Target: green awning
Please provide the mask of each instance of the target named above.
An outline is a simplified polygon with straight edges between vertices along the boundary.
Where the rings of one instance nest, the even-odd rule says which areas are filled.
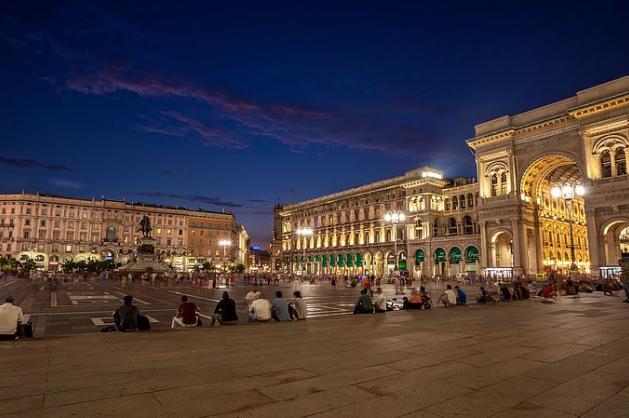
[[[444,249],[442,248],[437,248],[434,253],[436,262],[445,262],[446,260],[446,253]]]
[[[415,260],[416,264],[418,264],[425,261],[425,254],[423,250],[424,249],[418,249],[415,254]]]
[[[330,255],[330,265],[331,267],[335,267],[336,265],[336,257],[334,255]]]
[[[478,248],[474,246],[470,246],[466,248],[465,253],[465,258],[467,263],[474,263],[479,261],[480,256]]]
[[[301,257],[301,261],[304,262],[305,262],[305,256],[302,255]]]
[[[315,258],[314,258],[316,262],[320,262],[320,257],[319,255],[315,255]]]
[[[355,263],[357,267],[362,267],[363,263],[362,262],[362,255],[360,253],[356,253],[355,258]]]
[[[399,270],[407,270],[407,260],[405,259],[403,259],[399,261],[399,265],[398,266]]]
[[[451,264],[457,264],[461,262],[461,250],[457,247],[452,247],[449,253],[449,260]]]
[[[308,257],[308,262],[312,262],[313,260],[313,258],[310,254]]]
[[[351,253],[347,253],[346,256],[346,266],[349,267],[353,267],[354,262],[353,261],[353,255]]]
[[[322,257],[322,267],[327,267],[328,263],[327,257],[328,256],[324,255]]]
[[[345,260],[342,254],[339,254],[337,258],[337,266],[340,267],[344,267],[345,263]]]

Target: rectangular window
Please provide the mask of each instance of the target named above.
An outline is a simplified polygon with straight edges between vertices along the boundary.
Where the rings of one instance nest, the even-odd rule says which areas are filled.
[[[46,220],[41,220],[40,222],[40,226],[45,227],[46,225]]]
[[[66,245],[65,248],[65,252],[69,253],[72,252],[72,245]]]

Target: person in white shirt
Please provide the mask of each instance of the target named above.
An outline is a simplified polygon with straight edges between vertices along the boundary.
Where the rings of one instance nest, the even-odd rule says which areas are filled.
[[[259,294],[256,299],[252,302],[249,310],[248,321],[254,321],[265,322],[271,320],[271,305],[269,301],[263,298],[263,295],[259,292]]]
[[[457,300],[456,294],[452,288],[451,285],[447,285],[445,292],[441,295],[440,300],[443,303],[444,307],[447,307],[455,305]]]
[[[21,308],[14,305],[14,298],[11,296],[6,296],[4,304],[0,305],[0,339],[17,339],[19,334],[19,330],[24,320],[24,316]]]
[[[248,292],[245,297],[245,301],[247,304],[249,310],[251,309],[251,305],[253,301],[261,297],[261,293],[257,288],[256,286],[253,286],[251,291]]]
[[[387,308],[386,297],[383,292],[381,288],[377,288],[376,295],[373,300],[375,307],[375,312],[378,313],[382,313],[386,312]]]

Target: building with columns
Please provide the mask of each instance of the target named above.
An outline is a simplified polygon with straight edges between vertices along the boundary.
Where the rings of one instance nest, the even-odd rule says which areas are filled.
[[[233,214],[158,205],[103,199],[79,199],[60,196],[22,193],[0,195],[0,254],[21,259],[29,258],[34,260],[42,270],[55,270],[66,260],[110,259],[123,263],[129,261],[133,255],[141,234],[137,229],[140,221],[145,214],[151,219],[152,235],[156,240],[156,251],[161,255],[164,262],[181,271],[188,271],[196,265],[209,260],[217,265],[225,262],[246,264],[247,260],[248,240],[244,227],[238,224]],[[223,256],[223,249],[217,246],[220,239],[229,239],[232,243]]]
[[[406,270],[415,277],[439,275],[479,274],[479,231],[477,214],[478,188],[474,178],[445,179],[440,170],[428,166],[409,171],[400,176],[365,185],[307,201],[275,208],[274,240],[271,247],[274,269],[279,270],[306,273],[356,274],[363,273],[385,275],[392,271],[397,263],[399,269]],[[404,220],[397,224],[386,222],[385,217],[386,212],[406,214]],[[305,229],[313,232],[308,236],[298,234]]]
[[[624,77],[577,92],[575,96],[513,116],[505,116],[477,125],[474,137],[466,141],[475,154],[478,179],[446,179],[438,169],[427,167],[409,171],[403,175],[302,202],[276,207],[272,248],[273,265],[276,270],[341,273],[365,272],[383,275],[398,265],[415,276],[482,274],[505,278],[521,275],[534,276],[555,271],[564,274],[573,269],[596,275],[617,274],[621,250],[629,248],[629,176],[626,171],[629,148],[629,77]],[[384,216],[387,211],[405,213],[405,219],[396,225],[385,222]],[[306,236],[296,234],[304,228],[313,234]]]

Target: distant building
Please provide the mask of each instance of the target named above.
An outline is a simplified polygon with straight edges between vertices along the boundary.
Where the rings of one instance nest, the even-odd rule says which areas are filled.
[[[216,265],[224,263],[245,263],[249,245],[242,238],[247,235],[244,227],[238,224],[233,214],[227,213],[113,200],[79,199],[53,195],[31,194],[2,194],[0,198],[0,254],[12,256],[19,259],[32,258],[41,269],[54,270],[66,260],[110,259],[124,263],[132,257],[141,233],[137,231],[140,219],[145,215],[149,216],[153,228],[152,235],[156,240],[156,251],[161,254],[163,261],[182,271],[188,271],[198,264],[209,261]],[[217,242],[222,239],[229,239],[233,244],[225,249],[225,258]]]
[[[250,271],[255,272],[267,272],[271,271],[271,255],[269,251],[254,246],[250,248],[249,255],[249,263],[248,267]]]

